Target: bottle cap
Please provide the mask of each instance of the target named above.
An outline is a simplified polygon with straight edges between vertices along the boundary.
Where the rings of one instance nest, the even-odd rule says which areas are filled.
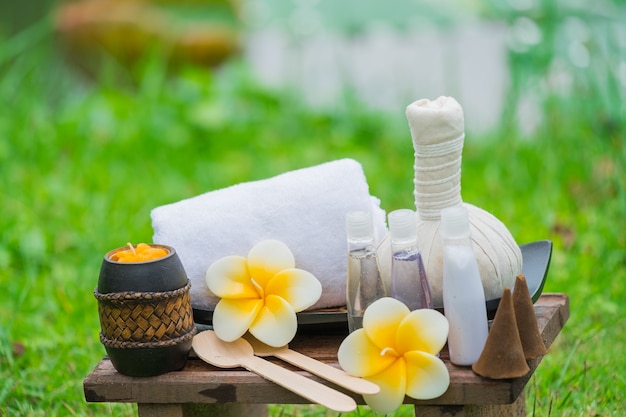
[[[388,218],[390,233],[392,241],[402,242],[411,241],[415,241],[417,238],[417,228],[415,214],[414,210],[406,209],[399,209],[389,213]]]
[[[371,213],[363,211],[355,211],[346,213],[347,234],[349,239],[354,240],[362,240],[373,239],[374,235],[373,224]]]
[[[449,207],[441,210],[441,217],[442,237],[465,237],[470,236],[470,232],[468,212],[466,207],[462,205],[455,206]]]

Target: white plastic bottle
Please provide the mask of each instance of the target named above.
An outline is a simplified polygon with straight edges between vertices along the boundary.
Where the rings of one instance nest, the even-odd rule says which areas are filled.
[[[484,347],[488,333],[488,323],[484,291],[476,258],[472,246],[467,209],[463,205],[441,209],[441,230],[443,241],[443,302],[445,315],[449,322],[448,344],[451,362],[457,365],[468,366],[473,364],[479,357]]]
[[[392,253],[391,266],[391,296],[405,304],[411,310],[426,308],[432,308],[430,288],[420,251],[418,247],[417,236],[416,214],[413,210],[405,209],[401,209],[390,212],[388,216]]]
[[[348,315],[348,324],[350,332],[362,327],[363,314],[368,306],[378,299],[386,296],[387,292],[379,270],[374,234],[373,223],[371,213],[360,211],[346,213],[348,245],[348,256],[346,296]]]

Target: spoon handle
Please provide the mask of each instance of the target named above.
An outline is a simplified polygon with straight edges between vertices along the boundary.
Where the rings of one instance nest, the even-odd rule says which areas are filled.
[[[356,410],[356,403],[354,399],[342,393],[324,385],[261,358],[254,356],[246,357],[242,365],[247,369],[311,401],[322,405],[330,409],[340,412],[350,412]]]
[[[371,382],[364,379],[355,377],[348,374],[341,370],[293,350],[289,349],[283,349],[274,353],[275,356],[289,363],[327,380],[356,393],[365,394],[377,394],[380,390],[379,386]]]

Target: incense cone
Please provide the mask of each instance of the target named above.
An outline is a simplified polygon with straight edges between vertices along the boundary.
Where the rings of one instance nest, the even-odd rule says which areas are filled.
[[[516,277],[513,294],[513,304],[515,312],[516,320],[524,353],[527,360],[531,360],[547,354],[547,350],[540,334],[532,301],[524,274],[521,274]]]
[[[510,288],[505,288],[484,348],[478,360],[472,365],[472,369],[476,374],[493,379],[504,379],[521,377],[530,371],[526,362],[519,334],[517,327]]]

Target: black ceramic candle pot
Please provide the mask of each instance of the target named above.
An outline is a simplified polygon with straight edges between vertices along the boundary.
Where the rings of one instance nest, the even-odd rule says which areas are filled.
[[[184,368],[196,329],[193,319],[189,293],[190,285],[183,267],[174,249],[168,246],[153,244],[149,246],[165,249],[168,253],[165,257],[143,262],[119,262],[111,259],[112,255],[119,251],[129,249],[125,247],[112,250],[105,255],[102,264],[97,288],[94,293],[98,301],[98,310],[101,327],[100,338],[115,369],[120,373],[131,376],[153,376]]]

